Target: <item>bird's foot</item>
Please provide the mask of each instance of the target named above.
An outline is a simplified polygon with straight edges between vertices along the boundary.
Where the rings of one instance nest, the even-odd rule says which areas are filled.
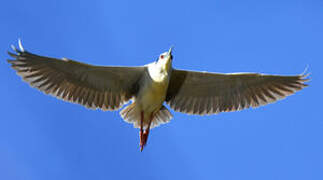
[[[141,118],[140,131],[140,149],[141,153],[146,144],[148,139],[151,123],[153,118],[153,114],[152,113],[149,121],[148,126],[144,131],[143,128],[144,130],[143,126],[144,114],[142,110],[141,114]]]
[[[147,142],[149,133],[149,130],[145,130],[142,134],[142,131],[140,131],[140,151],[142,152],[143,149]]]

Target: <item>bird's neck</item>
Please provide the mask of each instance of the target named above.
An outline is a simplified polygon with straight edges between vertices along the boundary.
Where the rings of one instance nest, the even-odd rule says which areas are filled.
[[[165,62],[152,63],[148,65],[148,71],[150,76],[154,81],[159,82],[168,81],[169,79],[169,75],[171,68],[171,62],[169,61],[170,62],[165,61]]]

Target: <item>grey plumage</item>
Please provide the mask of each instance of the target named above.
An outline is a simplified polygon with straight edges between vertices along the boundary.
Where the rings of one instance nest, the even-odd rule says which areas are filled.
[[[61,60],[53,58],[45,57],[32,54],[26,51],[22,51],[16,50],[17,54],[10,53],[8,54],[16,59],[8,61],[21,77],[32,86],[46,93],[67,101],[80,104],[92,109],[113,110],[118,109],[138,92],[137,82],[139,81],[143,72],[145,71],[146,67],[114,67],[94,66],[67,59]]]
[[[293,76],[289,76],[269,75],[253,73],[246,73],[226,74],[202,72],[179,70],[173,70],[172,73],[167,93],[166,102],[176,111],[191,114],[197,114],[201,115],[232,111],[240,110],[251,107],[256,107],[277,101],[298,91],[307,86],[304,82],[308,80],[304,74]]]

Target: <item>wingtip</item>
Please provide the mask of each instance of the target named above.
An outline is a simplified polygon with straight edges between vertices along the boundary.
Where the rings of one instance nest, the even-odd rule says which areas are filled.
[[[17,55],[9,51],[7,51],[8,55],[14,58],[17,58]]]
[[[12,44],[10,46],[13,51],[18,52],[17,48]]]
[[[20,38],[18,38],[18,48],[14,45],[12,44],[10,45],[11,49],[19,55],[22,53],[26,52],[22,44],[22,42]],[[15,55],[14,54],[8,51],[8,54],[11,56]]]
[[[20,51],[23,52],[25,51],[22,45],[22,42],[20,38],[18,38],[18,43]]]
[[[311,80],[310,79],[309,77],[311,74],[311,72],[309,72],[309,65],[307,65],[304,70],[300,75],[301,79],[307,81]]]
[[[302,75],[306,74],[308,72],[309,66],[308,64],[307,64],[304,70],[301,74]]]

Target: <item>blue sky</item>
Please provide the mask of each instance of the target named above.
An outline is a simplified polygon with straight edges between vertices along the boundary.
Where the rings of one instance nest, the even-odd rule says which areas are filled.
[[[0,49],[1,93],[0,148],[0,179],[12,180],[119,179],[243,179],[254,180],[281,179],[302,179],[323,180],[323,120],[321,115],[323,64],[323,0],[262,1],[250,0],[246,1],[230,0],[200,1],[105,1],[101,0],[83,1],[42,1],[38,0],[22,1],[2,1],[0,9],[1,34]],[[18,37],[22,39],[25,48],[33,53],[60,58],[65,57],[96,65],[143,65],[155,60],[159,54],[167,50],[171,45],[175,46],[173,64],[175,68],[219,72],[258,72],[290,75],[301,73],[308,64],[312,80],[309,87],[282,101],[259,108],[210,116],[190,116],[172,111],[174,118],[169,124],[153,129],[147,146],[141,154],[139,150],[138,130],[123,121],[117,112],[107,112],[87,110],[81,106],[61,101],[31,88],[18,77],[5,61],[10,44],[16,44]]]

